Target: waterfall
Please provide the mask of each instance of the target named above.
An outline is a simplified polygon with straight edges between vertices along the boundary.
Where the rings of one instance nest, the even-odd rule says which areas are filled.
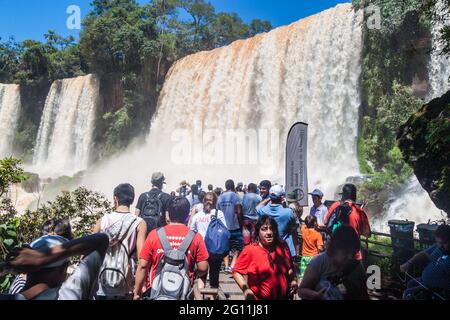
[[[437,208],[431,200],[427,192],[424,190],[415,176],[413,176],[410,180],[394,198],[393,197],[386,206],[386,211],[384,215],[374,220],[374,226],[375,230],[383,232],[389,232],[389,228],[387,222],[390,220],[407,220],[416,222],[416,225],[423,223],[434,222],[442,220],[446,218],[446,214],[445,214]]]
[[[445,25],[450,25],[450,12],[444,0],[441,0],[436,3],[435,10],[436,15],[440,16],[441,18],[434,22],[431,29],[432,37],[432,44],[433,48],[429,64],[429,91],[427,99],[430,101],[443,95],[450,90],[450,84],[449,80],[450,74],[450,56],[441,54],[444,45],[440,39],[441,39],[442,30]]]
[[[0,158],[11,156],[13,151],[14,136],[16,132],[17,124],[21,106],[19,86],[14,84],[0,84]]]
[[[392,219],[399,219],[415,221],[416,225],[420,223],[427,223],[429,220],[436,221],[446,218],[444,214],[435,206],[427,192],[422,187],[417,179],[414,175],[407,184],[405,184],[399,194],[386,207],[386,211],[383,217],[376,222],[383,231],[388,231],[386,222]],[[433,21],[431,32],[432,34],[432,45],[434,49],[431,53],[429,65],[429,91],[427,97],[427,101],[440,97],[450,89],[450,84],[448,80],[450,76],[450,57],[441,55],[443,45],[440,39],[441,35],[441,31],[446,22],[443,20]],[[443,0],[441,0],[436,3],[435,12],[438,16],[443,16],[445,12],[449,13]]]
[[[92,146],[93,134],[95,123],[95,118],[99,96],[99,81],[94,75],[88,75],[69,79],[57,80],[52,85],[46,100],[36,142],[33,162],[36,172],[43,176],[69,175],[85,169],[89,166],[89,153]]]
[[[246,40],[237,41],[226,47],[191,55],[175,63],[168,74],[158,104],[158,108],[152,122],[146,145],[133,147],[125,154],[110,162],[102,164],[91,177],[86,180],[86,184],[109,194],[114,183],[130,181],[141,191],[149,188],[149,178],[153,171],[163,171],[168,179],[169,192],[174,190],[182,179],[193,181],[198,178],[222,188],[226,179],[232,178],[236,181],[259,183],[264,177],[284,185],[285,157],[285,145],[289,129],[294,123],[301,121],[309,123],[309,174],[311,187],[321,186],[328,197],[334,197],[335,188],[349,176],[359,173],[357,158],[357,142],[359,110],[361,104],[360,87],[362,48],[362,12],[354,12],[350,4],[343,4],[292,24]]]

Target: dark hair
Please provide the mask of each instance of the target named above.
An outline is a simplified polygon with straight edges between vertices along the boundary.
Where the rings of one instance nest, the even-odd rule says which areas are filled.
[[[264,225],[268,225],[271,226],[273,234],[274,240],[273,244],[276,246],[280,243],[280,238],[278,229],[278,225],[275,219],[269,216],[265,215],[264,215],[260,217],[255,225],[254,234],[254,240],[260,243],[260,239],[259,234],[260,230]]]
[[[186,198],[182,197],[174,197],[176,198],[172,198],[168,209],[169,215],[171,222],[180,223],[185,223],[190,212],[190,204],[188,200]]]
[[[317,222],[317,218],[314,216],[313,216],[310,215],[305,218],[305,223],[308,229],[310,229],[314,228]]]
[[[191,186],[191,191],[193,195],[198,195],[199,193],[199,189],[198,185],[195,184]]]
[[[196,185],[200,187],[201,185],[202,187],[202,181],[201,180],[197,180],[196,183]]]
[[[208,187],[208,191],[211,191],[212,193],[213,189],[214,189],[212,184],[209,184]]]
[[[233,180],[227,180],[225,184],[225,187],[227,191],[234,191],[235,189],[235,184]]]
[[[129,184],[121,184],[115,188],[114,191],[114,197],[116,197],[118,201],[118,205],[122,206],[126,206],[129,207],[134,202],[135,196],[135,190],[133,186]]]
[[[267,180],[263,180],[260,184],[260,187],[264,187],[270,190],[272,186],[271,182]]]
[[[211,209],[212,210],[215,209],[217,205],[218,197],[216,193],[212,192],[207,192],[202,200],[202,202],[204,206],[204,212],[207,214],[209,214]],[[212,208],[207,208],[206,203],[205,201],[207,196],[211,196],[213,199],[213,201]]]
[[[250,183],[247,188],[248,192],[255,193],[256,193],[257,189],[257,188],[256,184],[252,183]]]
[[[342,193],[342,200],[344,201],[349,200],[356,201],[357,199],[357,189],[355,185],[351,184],[347,184],[343,186]]]
[[[49,234],[52,233],[54,228],[55,224],[54,220],[48,220],[41,226],[40,235],[40,236],[44,236]]]
[[[327,249],[327,254],[332,257],[337,251],[341,250],[347,253],[354,255],[361,249],[360,239],[358,235],[354,229],[351,226],[345,225],[336,229],[336,230],[332,236]]]
[[[439,238],[443,240],[447,243],[449,243],[450,241],[450,225],[444,225],[446,224],[439,226],[437,230],[435,232],[435,237]]]
[[[215,194],[219,197],[222,193],[222,189],[220,188],[216,188],[214,191]]]
[[[206,192],[202,191],[200,193],[199,191],[198,198],[201,204],[202,202],[203,204],[203,200],[206,195]]]
[[[69,240],[72,240],[73,238],[72,230],[70,221],[68,220],[70,219],[60,219],[55,221],[54,232],[57,235],[65,238]]]

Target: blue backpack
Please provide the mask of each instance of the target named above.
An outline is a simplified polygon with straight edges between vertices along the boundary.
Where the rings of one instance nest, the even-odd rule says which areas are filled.
[[[230,232],[221,220],[217,218],[217,209],[214,216],[212,215],[210,224],[209,224],[205,238],[206,247],[210,256],[224,256],[229,253],[230,249],[230,243],[229,245],[230,236]]]

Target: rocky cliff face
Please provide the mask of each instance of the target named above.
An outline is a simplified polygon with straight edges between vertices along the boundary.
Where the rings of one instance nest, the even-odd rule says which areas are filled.
[[[450,91],[443,96],[433,100],[428,104],[423,106],[421,110],[415,114],[400,128],[398,136],[398,141],[406,162],[412,166],[417,177],[424,189],[429,193],[432,200],[438,208],[445,211],[450,219]]]

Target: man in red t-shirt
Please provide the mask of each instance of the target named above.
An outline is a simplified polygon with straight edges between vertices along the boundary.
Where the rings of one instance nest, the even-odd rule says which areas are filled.
[[[142,299],[144,284],[146,280],[146,288],[150,289],[152,283],[155,277],[158,264],[164,253],[163,248],[157,234],[157,230],[153,230],[148,236],[140,253],[139,258],[139,264],[136,273],[136,278],[134,294],[134,300]],[[169,224],[164,229],[168,239],[173,249],[177,249],[179,247],[190,230],[184,223],[190,212],[190,202],[185,198],[178,197],[173,199],[169,206],[168,215]],[[202,235],[196,234],[188,250],[187,255],[189,266],[189,273],[192,285],[194,278],[194,273],[195,267],[198,278],[205,276],[208,270],[208,261],[209,256]],[[150,277],[146,277],[150,272]]]
[[[326,217],[324,221],[324,225],[326,226],[334,210],[338,207],[344,202],[347,202],[351,208],[351,212],[349,216],[349,224],[356,232],[360,236],[371,237],[371,231],[368,216],[366,212],[360,206],[356,204],[357,194],[357,190],[355,185],[350,184],[346,184],[343,188],[342,193],[341,192],[342,197],[341,201],[334,203],[330,208]],[[360,251],[356,254],[356,259],[360,261],[362,260],[362,252]]]

